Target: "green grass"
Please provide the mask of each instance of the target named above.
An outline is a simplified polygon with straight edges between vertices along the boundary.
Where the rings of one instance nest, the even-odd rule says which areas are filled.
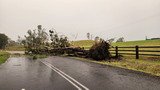
[[[107,61],[97,61],[89,59],[76,57],[71,57],[69,58],[73,58],[75,59],[84,61],[91,62],[99,64],[107,65],[117,67],[123,68],[131,70],[138,71],[146,73],[157,76],[160,76],[160,61],[151,61],[143,60],[139,59],[141,60],[132,59],[128,59],[124,58],[124,59],[119,61],[117,60],[113,60],[109,62]]]
[[[135,45],[144,46],[160,46],[160,40],[141,40],[137,41],[132,41],[124,42],[112,43],[113,46],[137,46]]]
[[[135,45],[144,46],[160,46],[160,40],[141,40],[137,41],[133,41],[121,42],[115,43],[115,42],[110,45],[114,46],[137,46]],[[92,40],[82,40],[78,41],[75,41],[71,42],[74,46],[78,46],[82,47],[89,48],[94,44],[94,41]]]
[[[6,47],[6,50],[11,51],[25,51],[25,50],[24,46],[20,45],[15,45],[17,46],[10,46]]]
[[[149,61],[141,59],[138,60],[134,59],[124,59],[120,61],[106,62],[101,62],[101,63],[113,66],[115,66],[128,69],[139,71],[152,74],[153,75],[160,76],[160,61]]]
[[[9,57],[10,54],[6,52],[2,51],[0,51],[0,64],[4,63]]]
[[[82,40],[78,41],[73,41],[70,43],[74,46],[81,47],[85,47],[83,48],[87,49],[93,45],[94,43],[94,41],[92,40]]]

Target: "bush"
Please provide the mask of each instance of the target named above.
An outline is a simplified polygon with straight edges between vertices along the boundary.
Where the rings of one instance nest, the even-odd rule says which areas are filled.
[[[0,49],[5,49],[6,46],[8,42],[8,38],[5,34],[1,34],[0,32]]]
[[[89,53],[89,57],[96,60],[104,60],[112,58],[111,57],[111,55],[109,51],[110,45],[110,44],[105,41],[101,41],[101,42],[95,44],[90,48]]]

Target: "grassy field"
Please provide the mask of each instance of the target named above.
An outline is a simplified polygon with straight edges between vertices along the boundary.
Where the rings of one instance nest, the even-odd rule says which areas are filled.
[[[2,51],[0,51],[0,64],[4,63],[9,57],[10,54],[6,52]]]
[[[17,46],[12,46],[6,47],[6,50],[11,51],[25,51],[25,50],[24,46],[20,45],[15,45]]]
[[[92,40],[81,40],[77,41],[73,41],[70,43],[74,46],[83,47],[86,49],[90,48],[94,43],[94,41]]]
[[[134,41],[122,42],[116,43],[112,43],[113,46],[137,46],[135,45],[144,46],[160,46],[160,40],[140,40],[138,41]]]
[[[144,46],[160,46],[160,40],[141,40],[137,41],[133,41],[121,42],[115,43],[115,42],[110,45],[114,46],[137,46],[135,45]],[[92,40],[81,40],[79,41],[75,41],[71,42],[74,46],[78,46],[87,48],[87,49],[91,47],[94,43],[94,41]]]

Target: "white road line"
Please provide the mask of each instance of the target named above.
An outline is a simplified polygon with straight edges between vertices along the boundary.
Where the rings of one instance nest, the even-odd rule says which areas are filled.
[[[70,79],[74,81],[76,83],[82,87],[86,90],[90,90],[88,88],[83,85],[73,78],[60,70],[51,64],[47,62],[49,64],[54,68],[66,76]]]
[[[56,72],[65,79],[74,86],[79,90],[83,90],[73,82],[66,77],[55,69],[53,68],[51,67],[53,66],[51,66],[46,63],[41,61],[41,62]]]

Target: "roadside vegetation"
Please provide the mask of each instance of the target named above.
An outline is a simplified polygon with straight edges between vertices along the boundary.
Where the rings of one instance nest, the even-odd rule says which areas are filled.
[[[81,60],[83,60],[87,61],[101,64],[114,66],[124,68],[133,70],[138,71],[139,71],[152,74],[153,75],[160,76],[160,57],[152,56],[140,56],[140,59],[135,59],[134,60],[135,56],[125,55],[124,56],[119,59],[121,60],[110,60],[109,62],[107,61],[95,61],[88,59],[81,58],[83,59],[78,58]],[[139,40],[141,41],[136,41],[120,42],[116,42],[112,43],[112,46],[137,46],[135,45],[144,46],[159,46],[160,44],[160,40]],[[85,47],[85,49],[89,49],[93,44],[94,41],[90,40],[81,40],[83,41],[79,41],[71,42],[75,45]]]
[[[102,62],[102,64],[105,64],[115,66],[129,69],[133,70],[140,71],[152,74],[153,75],[160,76],[160,61],[154,61],[148,60],[138,59],[140,60],[135,59],[131,58],[133,59],[123,58],[124,59],[120,61],[106,62]]]
[[[153,61],[147,60],[145,61],[142,59],[137,60],[132,58],[133,59],[129,59],[125,58],[122,60],[118,60],[104,61],[106,60],[102,61],[96,61],[91,59],[83,58],[75,57],[71,57],[69,58],[73,58],[75,59],[84,61],[91,62],[99,64],[112,66],[117,67],[118,67],[131,70],[138,71],[146,73],[157,76],[160,76],[160,61]]]
[[[2,51],[0,51],[0,64],[4,63],[9,57],[11,55],[9,53]]]

